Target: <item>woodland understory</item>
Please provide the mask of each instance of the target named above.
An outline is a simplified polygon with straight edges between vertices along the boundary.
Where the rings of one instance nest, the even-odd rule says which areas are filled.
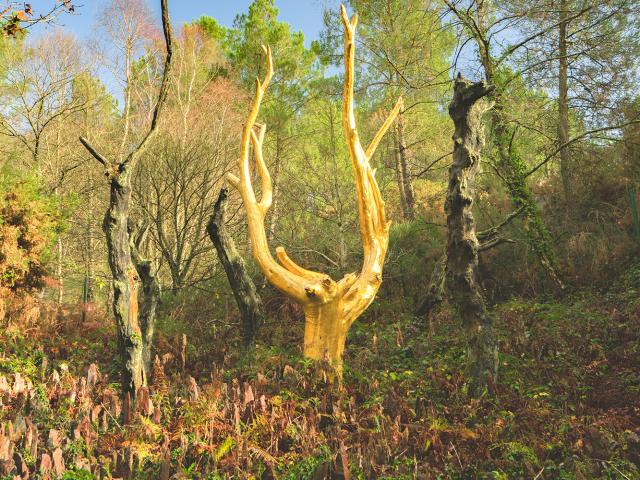
[[[28,3],[0,1],[0,292],[0,480],[169,479],[640,480],[640,70],[640,3],[636,0],[356,0],[324,3],[324,28],[312,42],[281,18],[278,0],[253,0],[228,28],[206,14],[181,25],[169,17],[182,14],[179,0],[103,0],[90,37],[77,39],[64,20],[83,15],[83,5],[73,0]]]

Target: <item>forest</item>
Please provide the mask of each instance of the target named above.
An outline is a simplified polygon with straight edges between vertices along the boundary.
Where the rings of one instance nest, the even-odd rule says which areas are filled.
[[[343,0],[300,0],[323,28],[313,39],[283,19],[289,0],[227,2],[237,14],[229,26],[215,16],[222,3],[169,0],[92,0],[93,16],[79,0],[0,1],[0,480],[172,479],[357,480],[371,479],[640,480],[640,0]],[[83,21],[90,33],[81,39],[66,23],[71,19]],[[190,4],[198,10],[188,21],[171,20]]]

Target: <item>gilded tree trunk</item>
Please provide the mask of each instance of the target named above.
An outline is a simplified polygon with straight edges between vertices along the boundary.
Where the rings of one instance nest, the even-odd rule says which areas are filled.
[[[497,350],[492,318],[487,312],[478,277],[478,252],[479,244],[476,234],[476,228],[472,210],[474,201],[476,176],[480,168],[481,152],[484,145],[484,134],[481,116],[489,106],[483,98],[493,89],[482,82],[473,83],[458,76],[455,83],[453,99],[449,107],[449,113],[455,124],[453,162],[449,171],[449,181],[446,205],[448,234],[447,243],[447,288],[450,298],[462,320],[467,340],[467,368],[471,386],[470,390],[473,395],[480,395],[486,390],[489,379],[495,375]]]
[[[243,345],[247,350],[253,347],[258,330],[264,318],[262,302],[255,285],[247,271],[242,257],[238,252],[234,241],[227,231],[225,225],[225,218],[228,194],[227,188],[222,188],[214,207],[214,211],[207,226],[208,233],[215,247],[228,279],[236,302],[240,311]]]
[[[342,123],[355,178],[355,188],[358,204],[360,229],[363,245],[363,264],[359,273],[349,273],[337,282],[325,274],[305,269],[290,259],[282,247],[276,249],[278,263],[271,253],[265,228],[265,217],[273,201],[273,184],[263,156],[262,148],[267,125],[256,123],[262,100],[274,72],[271,50],[263,46],[267,59],[267,67],[264,81],[256,79],[256,92],[243,129],[238,165],[240,177],[228,173],[227,180],[240,192],[246,212],[248,231],[255,260],[268,281],[276,288],[303,307],[306,321],[304,347],[304,355],[315,360],[327,358],[340,374],[342,363],[342,355],[348,328],[373,301],[382,281],[382,272],[388,244],[390,222],[386,218],[385,206],[370,161],[380,141],[395,119],[401,107],[401,99],[395,106],[366,149],[362,145],[357,131],[354,111],[355,39],[356,15],[350,20],[343,5],[341,15],[345,33],[345,48],[344,52],[345,72]],[[249,154],[252,147],[262,187],[261,200],[257,199],[253,189]]]
[[[341,318],[340,299],[335,297],[332,301],[324,304],[310,304],[304,306],[305,326],[303,352],[305,357],[316,360],[327,360],[340,374],[342,370],[342,356],[350,323]]]
[[[122,392],[134,398],[138,389],[146,383],[144,368],[143,339],[139,319],[139,311],[138,296],[139,284],[138,275],[132,259],[129,230],[128,225],[131,195],[131,173],[130,168],[125,167],[123,171],[110,179],[110,205],[106,213],[103,227],[106,235],[108,252],[108,259],[113,278],[113,300],[112,307],[117,326],[118,342],[122,364]]]

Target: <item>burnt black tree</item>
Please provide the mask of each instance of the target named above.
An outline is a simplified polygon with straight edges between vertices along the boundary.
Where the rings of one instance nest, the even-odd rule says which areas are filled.
[[[146,384],[147,378],[144,366],[144,340],[141,328],[138,295],[140,279],[132,257],[130,232],[128,227],[131,197],[131,177],[137,162],[157,132],[159,119],[168,94],[173,40],[167,4],[167,0],[160,0],[161,6],[163,30],[166,47],[166,54],[162,79],[157,100],[149,129],[140,142],[125,158],[113,161],[104,157],[84,138],[80,136],[80,141],[96,160],[103,165],[110,187],[110,199],[103,225],[107,241],[108,257],[111,272],[114,292],[112,307],[117,326],[119,352],[122,364],[122,394],[134,399],[138,389]]]
[[[476,176],[480,169],[481,153],[485,141],[482,114],[490,108],[490,104],[483,98],[494,89],[483,82],[473,83],[458,75],[455,81],[453,98],[449,106],[449,114],[455,125],[453,161],[449,171],[448,195],[446,200],[447,226],[447,270],[446,281],[448,297],[461,318],[467,341],[467,367],[470,383],[470,393],[476,397],[486,391],[489,380],[495,375],[497,348],[492,317],[487,311],[479,280],[478,265],[478,254],[480,246],[476,233],[476,226],[472,210],[474,204]]]
[[[264,318],[262,302],[253,281],[247,272],[244,261],[238,251],[232,238],[227,231],[225,225],[226,208],[228,197],[228,190],[224,187],[220,192],[214,207],[214,211],[207,225],[207,230],[228,278],[230,286],[239,309],[241,318],[243,346],[247,352],[253,347],[258,329]]]
[[[143,350],[143,363],[144,371],[147,376],[152,369],[151,362],[156,313],[160,300],[161,290],[154,267],[153,262],[145,258],[142,253],[142,245],[145,241],[151,223],[142,221],[134,225],[130,221],[130,230],[131,252],[132,260],[142,287],[138,294],[139,308],[139,321]]]

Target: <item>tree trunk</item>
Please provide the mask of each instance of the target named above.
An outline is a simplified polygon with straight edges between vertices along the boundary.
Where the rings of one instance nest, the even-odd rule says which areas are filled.
[[[1,287],[0,288],[0,322],[4,321],[6,314],[6,303],[5,299],[8,292],[7,290]]]
[[[138,299],[140,304],[139,319],[142,342],[144,378],[148,380],[152,365],[152,352],[156,313],[160,300],[160,288],[156,274],[153,270],[153,262],[142,257],[141,250],[141,246],[144,241],[148,229],[148,225],[130,228],[130,238],[132,261],[137,272],[142,287],[141,294]]]
[[[61,306],[63,302],[64,290],[63,265],[63,255],[64,255],[62,239],[59,237],[57,240],[57,258],[56,275],[58,283],[57,302],[58,306]]]
[[[406,221],[407,209],[407,202],[403,179],[402,166],[402,162],[400,152],[401,148],[398,138],[397,129],[394,136],[395,149],[394,147],[395,170],[396,182],[397,182],[400,202],[403,217]]]
[[[501,92],[497,91],[493,96],[495,104],[491,114],[493,137],[498,154],[498,166],[512,202],[515,209],[522,209],[525,220],[522,225],[529,244],[534,251],[544,269],[557,286],[563,289],[564,285],[556,271],[556,259],[551,237],[526,181],[527,166],[521,157],[516,146],[512,141],[514,133],[505,120],[503,114],[505,107]],[[478,46],[486,80],[490,84],[496,85],[493,60],[489,48],[489,44],[483,36],[487,30],[486,23],[485,2],[477,2],[477,14],[480,31],[475,39]]]
[[[430,279],[427,291],[427,295],[415,312],[415,315],[421,317],[428,316],[433,308],[443,302],[445,291],[445,282],[447,267],[447,254],[444,252],[434,266]]]
[[[217,252],[226,274],[240,312],[242,327],[242,336],[244,348],[248,350],[253,347],[258,329],[264,318],[261,299],[253,281],[247,272],[244,261],[236,248],[235,243],[226,230],[225,223],[225,217],[228,195],[228,189],[222,188],[214,207],[214,211],[207,226],[207,230]]]
[[[315,360],[327,360],[340,376],[342,369],[342,356],[350,323],[340,318],[340,298],[335,298],[327,303],[321,304],[310,304],[303,307],[305,318],[305,326],[303,352],[305,357]]]
[[[569,117],[568,94],[568,71],[567,48],[567,0],[561,0],[560,5],[559,46],[559,67],[558,100],[558,143],[560,147],[560,167],[566,207],[568,208],[571,197],[571,174],[569,152],[568,147],[561,147],[569,141]]]
[[[146,384],[146,379],[144,370],[143,339],[139,321],[139,310],[138,297],[139,281],[137,272],[132,260],[128,222],[131,193],[131,168],[125,167],[123,171],[110,179],[110,204],[105,217],[104,226],[107,242],[109,264],[113,278],[113,301],[112,306],[117,326],[119,350],[122,362],[122,390],[123,396],[129,394],[133,400],[138,389]]]
[[[158,120],[169,90],[169,77],[173,52],[171,24],[168,9],[167,0],[160,0],[163,29],[166,51],[162,80],[148,132],[137,146],[126,158],[114,163],[103,156],[84,137],[80,137],[80,142],[104,168],[110,184],[110,196],[109,207],[105,215],[103,226],[107,241],[108,259],[113,279],[112,282],[114,295],[112,305],[117,327],[119,350],[122,363],[122,393],[126,404],[135,405],[136,395],[140,387],[146,385],[146,376],[144,366],[144,344],[148,326],[146,324],[144,336],[139,321],[139,305],[138,300],[139,280],[137,271],[132,259],[131,238],[129,231],[129,216],[131,196],[131,177],[134,166],[157,132]],[[128,123],[128,114],[124,120]],[[123,139],[123,145],[127,142]]]
[[[447,284],[449,296],[462,320],[467,340],[467,367],[470,383],[470,394],[477,396],[486,391],[488,382],[496,373],[496,363],[497,347],[493,326],[493,319],[487,312],[478,277],[478,251],[479,243],[476,236],[476,228],[472,210],[475,194],[475,186],[476,176],[480,168],[481,152],[484,145],[484,133],[481,118],[488,105],[482,98],[493,89],[482,82],[473,83],[458,76],[455,83],[453,99],[449,107],[449,113],[455,124],[453,162],[449,171],[449,184],[446,205],[448,234],[447,245]]]
[[[272,197],[271,216],[268,231],[268,241],[272,242],[274,238],[279,214],[278,194],[280,170],[281,166],[282,142],[280,135],[276,135],[274,165],[272,179]]]
[[[401,187],[404,194],[404,216],[405,220],[413,220],[415,217],[415,197],[412,180],[409,172],[407,154],[407,150],[404,133],[404,115],[402,111],[398,114],[396,127],[397,137],[397,144],[399,160],[399,171],[402,184]]]

